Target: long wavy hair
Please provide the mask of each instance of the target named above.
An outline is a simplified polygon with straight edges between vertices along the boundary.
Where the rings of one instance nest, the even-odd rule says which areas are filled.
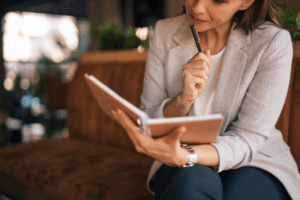
[[[257,29],[260,25],[266,21],[269,21],[280,27],[282,26],[280,24],[276,18],[276,7],[279,5],[272,0],[255,0],[253,3],[247,10],[239,11],[234,15],[233,20],[233,21],[237,23],[235,29],[238,28],[242,28],[245,32],[247,35],[251,31]],[[183,13],[186,13],[185,6],[183,8]]]

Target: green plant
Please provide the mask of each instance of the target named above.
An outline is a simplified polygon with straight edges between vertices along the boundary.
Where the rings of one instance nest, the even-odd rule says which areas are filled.
[[[66,75],[66,71],[63,70],[58,66],[62,63],[56,63],[54,62],[50,59],[46,57],[43,57],[38,61],[36,71],[40,76],[45,77],[60,77],[60,78]]]
[[[289,7],[284,8],[282,7],[278,7],[277,10],[277,18],[280,24],[285,28],[290,31],[292,38],[295,41],[300,41],[300,13],[294,13],[292,9]]]
[[[99,49],[104,50],[126,49],[132,49],[141,46],[145,49],[149,49],[149,38],[150,40],[149,34],[146,40],[142,40],[138,37],[136,35],[136,31],[137,29],[133,27],[123,28],[112,20],[108,20],[103,24],[98,27],[95,32],[96,37],[98,38],[100,43],[99,48]]]

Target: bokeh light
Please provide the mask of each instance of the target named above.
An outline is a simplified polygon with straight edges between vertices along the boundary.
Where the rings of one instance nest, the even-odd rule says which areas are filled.
[[[8,91],[12,91],[14,87],[14,82],[11,78],[7,78],[5,79],[3,84],[5,89]]]
[[[24,95],[23,97],[22,95],[21,102],[22,107],[26,108],[35,107],[40,105],[40,98],[36,97],[34,97],[31,95]]]
[[[139,53],[143,53],[145,50],[142,46],[138,46],[137,50]]]
[[[46,108],[43,104],[38,104],[40,105],[31,108],[31,113],[36,117],[45,112]]]
[[[77,26],[75,17],[67,16],[48,15],[39,13],[21,12],[10,12],[5,15],[4,20],[3,45],[3,52],[4,60],[10,62],[37,62],[44,56],[57,63],[59,63],[69,58],[79,45],[79,32]]]
[[[24,90],[27,90],[30,86],[30,81],[27,79],[22,79],[20,83],[20,87]]]
[[[7,61],[16,62],[21,60],[22,54],[24,52],[23,49],[24,48],[22,44],[23,43],[22,38],[18,33],[13,33],[13,32],[11,33],[4,33],[3,36],[3,56],[5,61]]]
[[[16,73],[13,71],[9,71],[6,73],[6,77],[12,79],[13,81],[16,77]]]
[[[40,140],[45,133],[46,131],[44,126],[40,123],[35,123],[31,125],[31,138],[34,140]]]
[[[14,12],[10,12],[6,14],[4,18],[5,25],[4,28],[4,32],[18,32],[21,25],[21,18],[20,14],[18,14]]]
[[[142,40],[146,40],[148,36],[149,31],[150,30],[146,27],[142,28],[137,28],[136,31],[136,36]]]
[[[76,24],[76,23],[73,17],[64,16],[60,21],[59,26],[60,32],[62,35],[65,41],[66,45],[70,50],[74,50],[78,47],[79,43],[78,34],[78,30]]]
[[[28,13],[26,12],[22,14],[22,21],[20,29],[23,35],[31,37],[41,37],[45,35],[47,33],[48,29],[48,22],[46,16],[47,15],[35,13]]]

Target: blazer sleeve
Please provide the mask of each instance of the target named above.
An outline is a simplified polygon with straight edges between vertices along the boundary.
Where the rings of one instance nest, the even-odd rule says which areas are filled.
[[[265,141],[269,138],[272,131],[273,130],[282,110],[286,97],[288,89],[291,71],[291,65],[293,57],[293,49],[290,34],[284,30],[279,30],[268,44],[268,46],[262,55],[255,75],[247,91],[235,121],[230,124],[222,135],[218,137],[217,142],[212,144],[218,151],[220,160],[218,168],[216,170],[219,172],[225,170],[238,168],[250,163],[253,158]]]
[[[164,58],[166,53],[166,49],[164,45],[164,39],[165,32],[163,27],[161,21],[158,21],[155,26],[154,32],[152,37],[150,41],[148,53],[147,58],[144,80],[143,91],[141,97],[141,104],[140,109],[147,113],[151,118],[163,118],[163,108],[166,103],[171,100],[168,96],[165,87],[165,75]]]

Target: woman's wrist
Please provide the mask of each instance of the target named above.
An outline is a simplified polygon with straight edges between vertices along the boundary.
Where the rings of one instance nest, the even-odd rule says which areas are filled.
[[[186,101],[184,100],[182,92],[180,93],[175,97],[178,105],[181,107],[185,107],[188,111],[189,110],[191,106],[193,103],[193,102]]]
[[[163,109],[163,116],[167,118],[167,117],[171,117],[186,116],[192,104],[193,103],[186,103],[184,100],[183,102],[182,93],[180,93],[170,101],[167,103],[165,105]]]
[[[176,163],[177,166],[182,166],[188,163],[189,161],[189,153],[185,148],[181,147],[179,152],[178,153]]]

